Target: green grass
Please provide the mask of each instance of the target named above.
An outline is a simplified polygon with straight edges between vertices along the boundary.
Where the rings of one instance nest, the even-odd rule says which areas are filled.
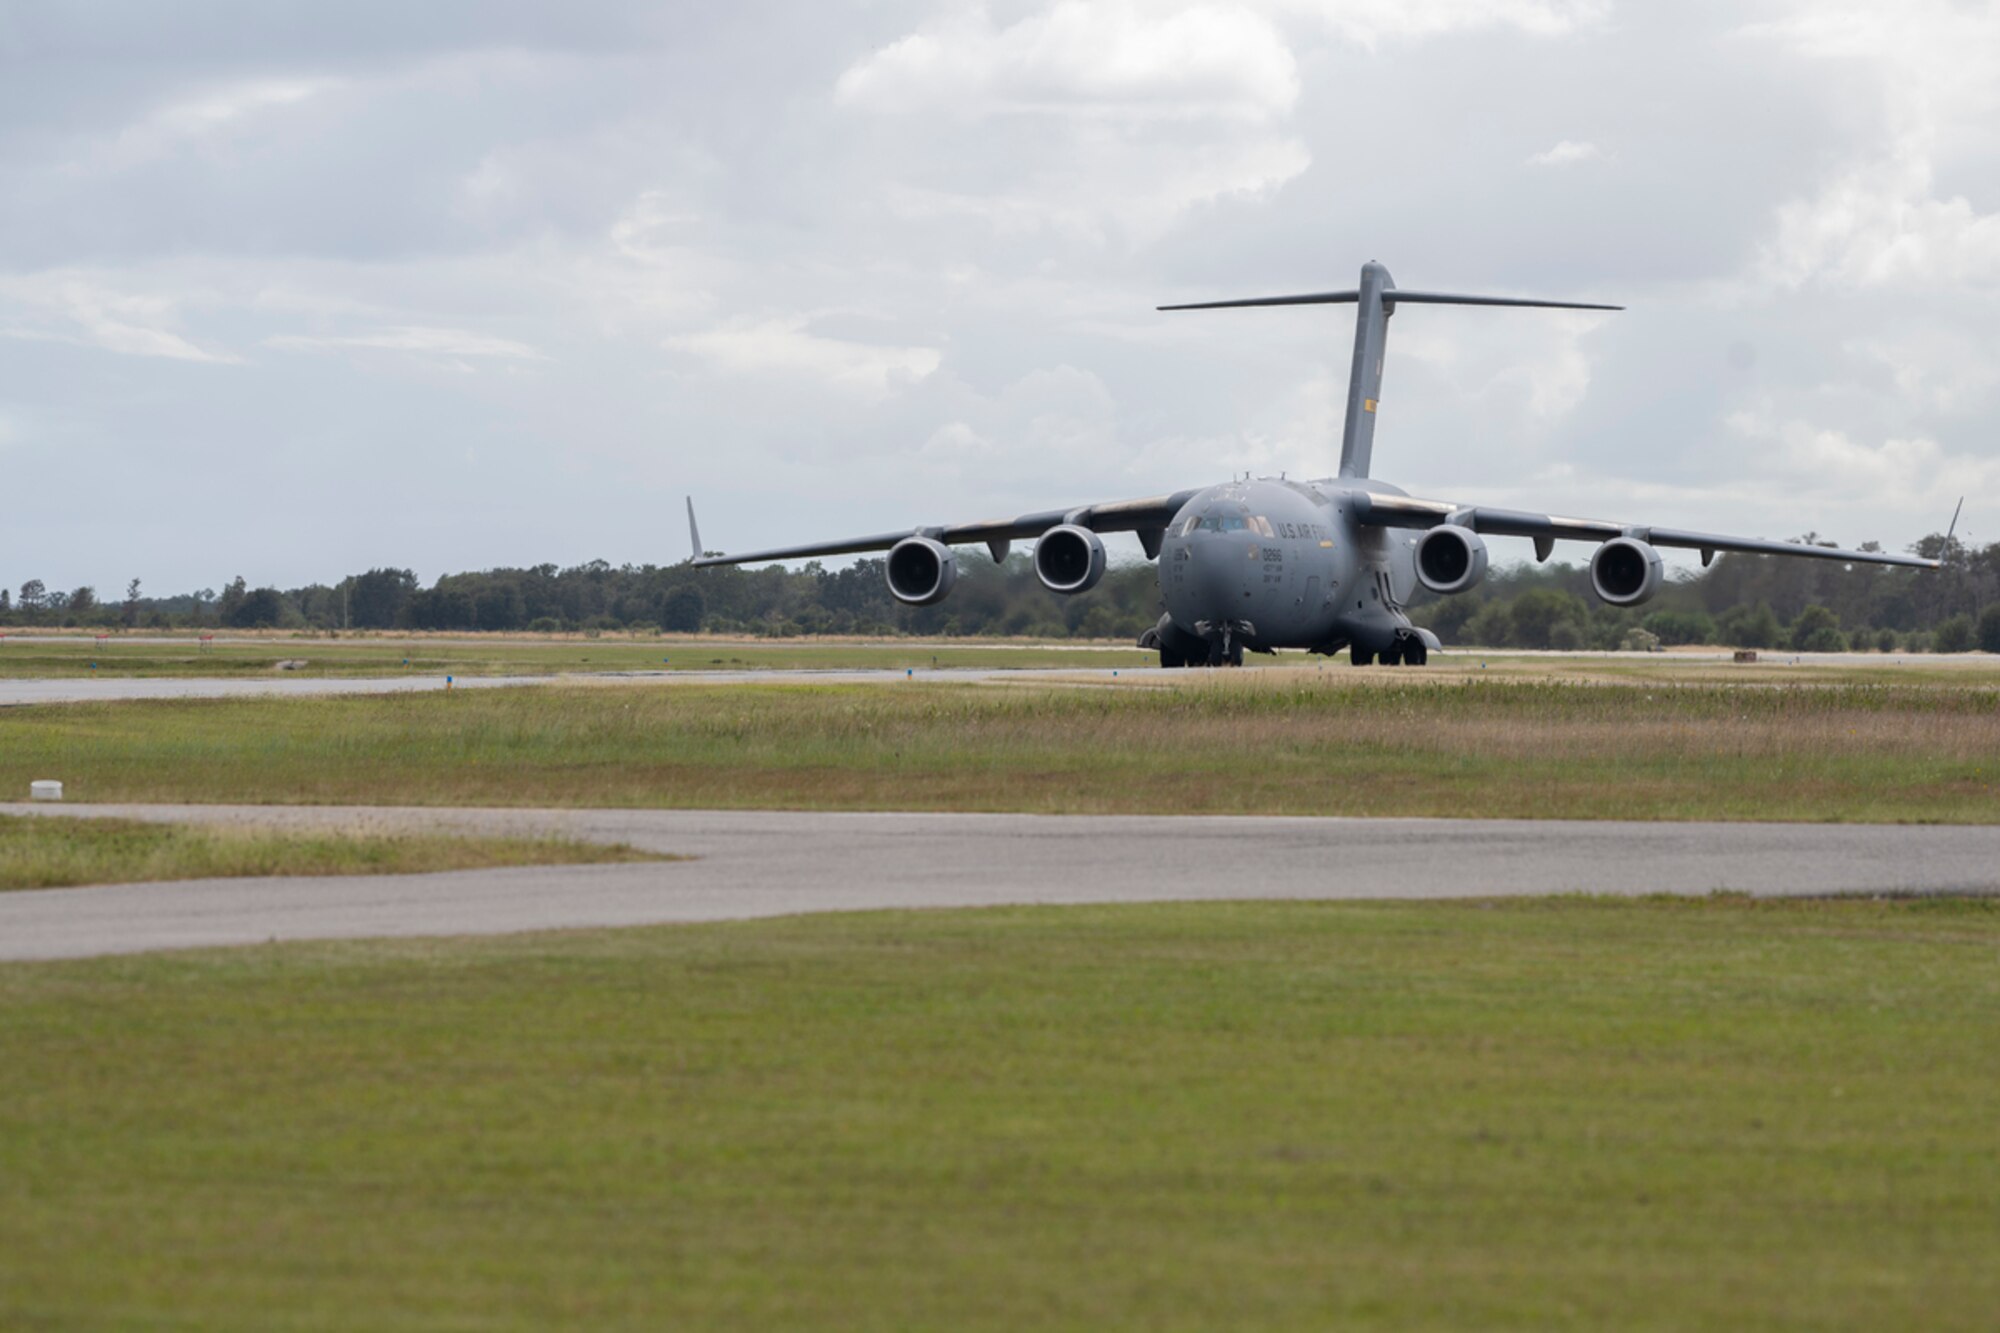
[[[356,829],[310,832],[253,827],[168,825],[128,819],[0,816],[0,890],[217,877],[423,873],[499,866],[577,864],[664,859],[629,847],[555,838],[498,838],[429,834],[382,834]]]
[[[172,644],[114,637],[101,644],[88,637],[28,640],[15,636],[0,639],[0,679],[100,677],[256,677],[277,675],[279,662],[304,663],[285,677],[548,675],[572,673],[875,668],[879,669],[1103,667],[1157,664],[1157,655],[1126,644],[1044,645],[1029,641],[722,640],[688,636],[517,638],[481,635],[333,638],[235,637],[203,648],[191,634]]]
[[[1989,902],[1613,902],[1569,899],[1494,905],[1208,905],[864,915],[486,940],[301,945],[0,968],[0,1325],[12,1329],[823,1328],[1990,1329],[1999,1301],[2000,908]]]
[[[0,794],[19,796],[35,778],[62,779],[73,800],[479,805],[638,806],[1991,822],[2000,816],[2000,691],[1920,686],[1686,687],[1437,678],[1331,669],[1199,676],[1174,688],[1062,688],[904,683],[863,686],[697,686],[553,687],[382,697],[141,702],[0,709]]]

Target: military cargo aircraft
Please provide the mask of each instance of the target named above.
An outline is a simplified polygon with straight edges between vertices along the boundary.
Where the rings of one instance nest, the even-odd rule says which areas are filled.
[[[954,546],[983,544],[999,563],[1017,540],[1034,539],[1034,570],[1045,587],[1062,596],[1088,592],[1106,572],[1105,532],[1135,532],[1147,557],[1156,561],[1164,614],[1139,640],[1167,667],[1240,665],[1243,652],[1296,648],[1330,655],[1346,648],[1355,664],[1422,665],[1441,646],[1435,634],[1410,622],[1404,607],[1417,586],[1445,596],[1474,588],[1488,569],[1487,536],[1526,537],[1545,561],[1559,539],[1598,543],[1588,566],[1592,589],[1606,603],[1625,608],[1646,602],[1662,586],[1662,547],[1698,550],[1705,566],[1721,551],[1931,568],[1939,562],[1918,557],[1528,512],[1417,497],[1369,476],[1388,321],[1401,305],[1454,305],[1616,310],[1618,306],[1400,290],[1382,264],[1365,264],[1356,289],[1159,307],[1164,310],[1335,304],[1356,304],[1356,331],[1338,476],[1316,481],[1250,478],[1144,498],[1076,505],[1001,519],[936,526],[741,554],[705,555],[688,503],[696,566],[755,563],[884,551],[887,587],[900,602],[921,607],[946,598],[959,572]]]

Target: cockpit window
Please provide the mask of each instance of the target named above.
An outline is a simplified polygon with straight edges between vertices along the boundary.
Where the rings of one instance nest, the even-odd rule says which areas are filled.
[[[1249,521],[1244,515],[1227,515],[1221,521],[1221,531],[1242,531],[1248,529]]]
[[[1252,516],[1249,521],[1253,529],[1266,538],[1276,540],[1276,534],[1268,518],[1261,516]]]

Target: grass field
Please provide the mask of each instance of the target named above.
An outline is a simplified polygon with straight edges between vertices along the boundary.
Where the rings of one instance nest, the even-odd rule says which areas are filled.
[[[323,944],[0,968],[0,1325],[12,1329],[799,1328],[1990,1329],[1999,1301],[2000,906],[1992,902],[1565,901],[1455,905],[1208,905],[867,915],[471,941]]]
[[[858,686],[564,686],[400,696],[141,702],[0,709],[0,794],[24,794],[32,778],[61,778],[77,800],[454,805],[648,806],[1974,822],[2000,821],[2000,690],[1931,684],[1759,686],[1489,679],[1329,668],[1325,671],[1189,674],[1167,689],[904,683]]]
[[[218,877],[421,873],[517,865],[597,864],[661,858],[627,847],[553,838],[498,838],[400,833],[392,835],[353,829],[315,833],[247,827],[206,827],[117,819],[64,819],[0,815],[0,890]]]
[[[273,636],[224,638],[205,648],[191,635],[175,641],[110,637],[101,644],[89,637],[31,638],[18,634],[0,639],[0,679],[112,676],[179,677],[253,677],[276,674],[280,661],[302,664],[283,674],[299,678],[399,675],[548,675],[575,673],[858,668],[902,669],[1151,665],[1158,656],[1127,643],[1054,645],[1005,641],[724,640],[694,636],[511,638],[489,635],[291,639]]]

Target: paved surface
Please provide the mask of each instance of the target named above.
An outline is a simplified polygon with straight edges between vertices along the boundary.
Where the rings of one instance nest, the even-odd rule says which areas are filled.
[[[554,832],[700,857],[693,862],[456,872],[421,876],[217,880],[0,893],[0,959],[37,959],[313,938],[436,935],[718,920],[837,910],[1212,899],[1432,898],[1579,891],[1625,894],[1735,890],[1774,895],[1850,891],[2000,891],[2000,827],[1620,823],[1283,818],[665,811],[532,811],[215,807],[0,805],[0,812],[72,817],[102,815],[315,827],[447,828],[489,833]]]
[[[253,678],[145,678],[93,677],[0,680],[0,706],[132,700],[285,696],[370,695],[441,691],[447,686],[443,675],[412,675],[388,677],[300,678],[276,675]],[[730,671],[613,672],[530,676],[457,676],[454,689],[475,689],[557,684],[617,685],[621,684],[892,683],[912,678],[964,682],[1102,677],[1108,681],[1115,674],[1167,675],[1158,668],[1061,667],[1057,668],[943,668],[910,672],[899,669],[757,669]]]

